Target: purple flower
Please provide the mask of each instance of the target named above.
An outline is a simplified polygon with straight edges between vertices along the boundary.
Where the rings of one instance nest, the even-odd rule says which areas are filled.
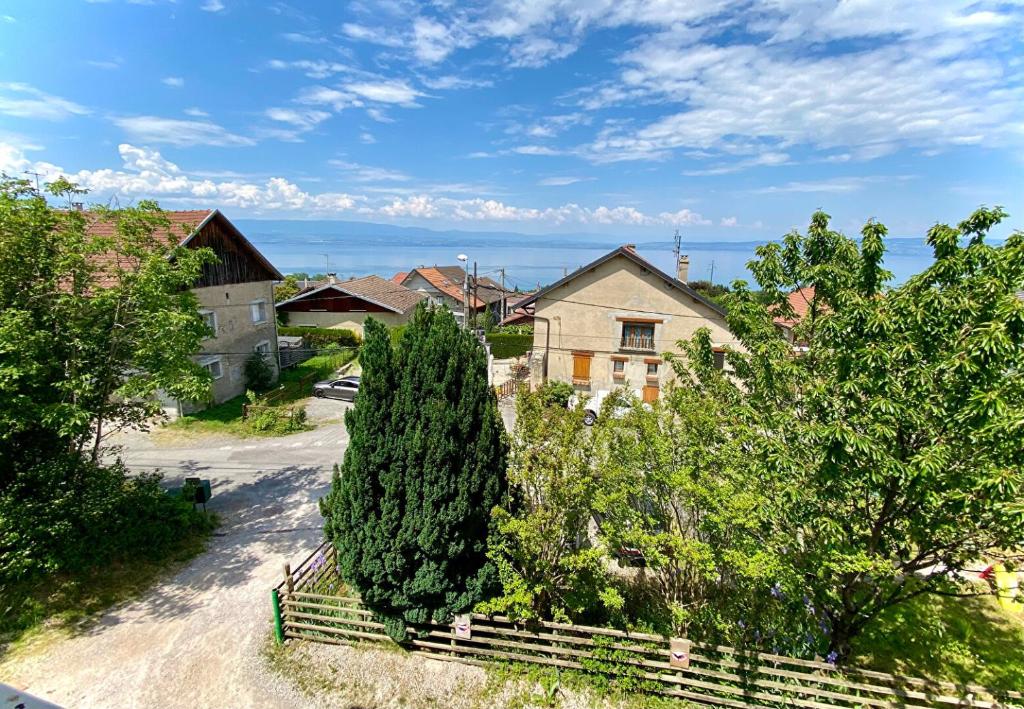
[[[834,650],[829,652],[826,658],[827,662],[834,665],[838,659],[838,653]]]

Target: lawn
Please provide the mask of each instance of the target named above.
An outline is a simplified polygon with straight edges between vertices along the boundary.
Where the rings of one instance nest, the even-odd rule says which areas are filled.
[[[321,354],[282,372],[277,387],[262,395],[261,399],[269,398],[273,407],[286,406],[310,397],[311,383],[330,377],[340,368],[355,359],[357,352],[346,350],[341,352]],[[255,436],[280,435],[283,430],[255,431],[242,417],[243,406],[246,402],[246,396],[240,396],[193,414],[182,416],[166,425],[165,430],[206,434],[226,434],[240,437]]]
[[[1024,686],[1024,610],[1007,611],[991,596],[963,598],[932,596],[920,596],[885,613],[855,644],[853,665],[894,673],[952,682],[978,684],[992,689],[1019,690]]]

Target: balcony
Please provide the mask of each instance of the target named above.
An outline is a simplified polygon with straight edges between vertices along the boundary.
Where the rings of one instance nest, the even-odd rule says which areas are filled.
[[[619,348],[625,350],[651,352],[655,352],[655,342],[653,334],[639,333],[622,335]]]

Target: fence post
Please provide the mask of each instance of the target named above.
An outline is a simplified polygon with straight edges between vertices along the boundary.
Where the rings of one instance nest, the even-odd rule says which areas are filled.
[[[291,573],[290,564],[285,562],[284,567],[285,580],[289,595],[294,591],[294,581]]]
[[[271,592],[272,605],[274,617],[274,629],[276,644],[282,645],[285,639],[283,629],[279,595],[277,590],[273,589]]]

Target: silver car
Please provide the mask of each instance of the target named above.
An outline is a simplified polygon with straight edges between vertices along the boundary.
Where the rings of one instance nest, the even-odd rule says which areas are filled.
[[[313,395],[319,398],[333,398],[348,401],[353,401],[358,392],[360,379],[360,376],[349,376],[338,379],[320,381],[313,385]]]

